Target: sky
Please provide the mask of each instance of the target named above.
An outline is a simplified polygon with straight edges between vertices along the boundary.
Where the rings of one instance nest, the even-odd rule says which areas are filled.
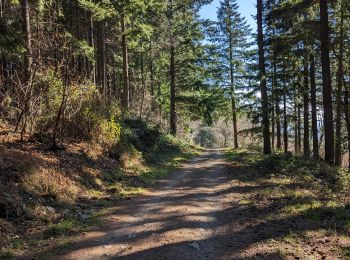
[[[256,5],[256,0],[237,0],[237,4],[239,5],[239,11],[241,12],[242,16],[244,16],[250,25],[253,30],[257,29],[256,28],[256,23],[253,17],[251,16],[256,14],[256,10],[255,3]],[[205,6],[201,9],[200,14],[202,18],[206,18],[212,20],[216,20],[216,15],[217,9],[219,5],[219,0],[213,0],[211,4]]]

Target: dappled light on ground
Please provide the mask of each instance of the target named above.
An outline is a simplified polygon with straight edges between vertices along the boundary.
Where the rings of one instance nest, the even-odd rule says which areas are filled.
[[[316,219],[325,209],[316,203],[315,198],[311,191],[307,192],[300,184],[285,177],[276,178],[257,172],[252,168],[236,161],[232,163],[225,160],[222,151],[207,151],[200,156],[185,164],[166,179],[160,182],[138,198],[119,202],[115,207],[106,212],[103,229],[86,233],[67,249],[53,249],[55,259],[208,259],[297,259],[307,257],[311,259],[339,259],[349,246],[349,238],[336,229],[332,230],[331,222]]]

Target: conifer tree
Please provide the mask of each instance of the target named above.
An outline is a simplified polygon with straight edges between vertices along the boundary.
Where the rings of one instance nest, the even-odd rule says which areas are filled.
[[[228,88],[231,100],[232,119],[234,134],[234,148],[238,148],[239,144],[238,139],[237,118],[238,114],[238,100],[236,90],[243,76],[242,70],[244,70],[245,53],[249,46],[248,40],[250,29],[245,19],[243,19],[238,11],[238,6],[236,0],[223,0],[220,4],[217,14],[218,19],[217,26],[217,34],[214,40],[220,50],[220,56],[222,79],[221,83],[224,87]]]

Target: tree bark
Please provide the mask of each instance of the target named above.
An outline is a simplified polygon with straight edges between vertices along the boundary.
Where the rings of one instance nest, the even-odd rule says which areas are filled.
[[[105,21],[99,21],[97,24],[97,84],[100,90],[100,92],[104,97],[106,94],[106,58],[105,37]]]
[[[176,74],[175,67],[175,57],[174,36],[172,31],[173,29],[173,0],[170,0],[170,15],[169,19],[170,25],[171,34],[170,37],[170,64],[169,68],[170,80],[170,133],[174,136],[176,136],[177,132],[177,128],[176,109],[176,99],[175,78]]]
[[[274,84],[272,84],[271,94],[271,98],[272,104],[270,105],[271,115],[271,147],[273,151],[275,148],[275,134],[276,136],[275,129],[275,111],[274,102],[276,95],[275,96],[275,91]]]
[[[150,78],[150,93],[152,97],[153,98],[155,94],[154,87],[154,76],[153,59],[153,52],[152,43],[152,39],[150,39],[149,48],[150,57],[149,62]]]
[[[88,77],[91,78],[92,78],[92,83],[93,81],[95,85],[97,85],[96,78],[96,68],[95,55],[93,52],[93,59],[90,63],[90,61],[88,61]],[[89,19],[88,38],[89,45],[95,50],[94,37],[94,24],[91,13],[90,15],[89,13]]]
[[[287,115],[287,104],[286,106],[287,100],[286,93],[284,93],[283,98],[283,137],[284,149],[284,153],[287,153],[288,151],[288,132]]]
[[[346,124],[347,130],[347,135],[348,153],[348,167],[350,170],[350,122],[349,105],[349,86],[347,86],[345,91],[344,94],[344,111]]]
[[[319,146],[318,135],[317,114],[317,110],[316,89],[316,84],[315,65],[315,61],[314,56],[312,53],[310,56],[310,83],[311,87],[310,91],[311,99],[311,111],[312,131],[313,151],[313,158],[317,160],[319,159]]]
[[[283,62],[283,137],[284,149],[284,153],[287,153],[288,151],[288,132],[287,113],[287,92],[285,74],[285,65]]]
[[[237,149],[239,148],[238,141],[237,121],[236,101],[235,92],[234,79],[234,75],[233,56],[232,36],[230,31],[229,44],[229,49],[230,69],[230,81],[231,97],[232,117],[233,128],[234,134],[234,148]]]
[[[258,36],[259,70],[259,75],[260,85],[262,104],[262,118],[263,134],[263,138],[264,154],[271,154],[270,130],[269,129],[269,118],[268,99],[266,83],[265,59],[264,52],[264,47],[263,24],[263,5],[262,0],[257,0],[257,24]]]
[[[32,89],[31,85],[32,77],[32,56],[31,35],[30,12],[29,0],[22,0],[21,3],[22,26],[22,30],[24,38],[25,47],[24,64],[24,78],[23,85],[25,88],[25,93],[23,103],[23,107],[18,118],[15,131],[17,131],[20,124],[22,121],[21,137],[21,141],[23,141],[27,125],[27,119],[30,108],[30,102],[32,94]]]
[[[171,43],[170,50],[170,133],[175,136],[176,136],[177,131],[176,120],[176,107],[175,100],[176,96],[175,83],[175,52],[174,48],[173,43]]]
[[[58,130],[61,120],[63,113],[64,115],[65,106],[67,98],[67,90],[69,78],[68,76],[69,74],[69,66],[71,55],[71,51],[70,48],[67,57],[67,59],[65,67],[65,76],[62,93],[62,97],[59,109],[57,113],[57,114],[53,130],[52,143],[52,149],[55,150],[59,149],[58,145],[57,144],[57,134]]]
[[[324,117],[325,139],[325,159],[329,164],[334,164],[334,138],[333,115],[333,107],[332,103],[333,101],[332,96],[331,73],[330,68],[329,45],[329,36],[328,13],[328,0],[319,0],[320,4],[320,27],[321,55],[322,67],[323,89],[323,95]]]
[[[32,73],[32,53],[31,38],[30,17],[30,10],[29,1],[27,0],[23,0],[21,1],[22,17],[22,22],[23,32],[25,43],[25,48],[26,50],[24,58],[24,63],[25,71],[24,69],[25,75],[25,80],[24,84],[28,86],[30,84]]]
[[[128,57],[128,51],[127,44],[126,31],[124,18],[122,15],[122,18],[120,22],[121,23],[122,43],[123,66],[123,88],[122,103],[122,107],[123,111],[127,111],[129,108],[130,104],[130,97],[129,80],[129,76]]]
[[[309,140],[310,136],[309,131],[310,126],[309,125],[309,77],[308,60],[309,59],[305,58],[304,65],[304,88],[303,95],[304,115],[304,127],[303,146],[304,157],[309,157],[310,155],[310,144]]]
[[[275,113],[276,117],[275,120],[276,126],[277,142],[276,146],[277,150],[280,150],[282,146],[281,141],[281,121],[280,123],[281,117],[281,113],[279,105],[279,93],[277,85],[278,85],[277,76],[277,65],[276,56],[274,53],[273,67],[274,75],[273,82],[274,80],[275,98],[274,96],[275,102]]]
[[[298,103],[297,108],[297,151],[296,153],[300,154],[301,152],[301,110],[302,104],[300,103]]]
[[[139,118],[142,119],[143,109],[145,99],[146,89],[145,79],[144,70],[144,60],[143,49],[143,45],[141,41],[140,63],[141,69],[141,88],[142,92],[141,97],[140,111]]]
[[[344,1],[342,1],[341,4],[340,26],[339,47],[338,63],[337,78],[336,104],[336,127],[335,150],[335,164],[338,166],[342,166],[342,138],[341,134],[342,124],[342,102],[343,80],[343,76],[344,68],[343,70],[344,48]]]
[[[297,154],[298,152],[298,112],[298,105],[297,96],[297,92],[296,87],[293,92],[294,92],[293,95],[294,100],[293,113],[294,132],[294,153]]]

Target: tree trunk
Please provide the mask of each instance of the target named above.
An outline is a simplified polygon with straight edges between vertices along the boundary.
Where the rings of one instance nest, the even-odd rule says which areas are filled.
[[[297,153],[300,154],[301,152],[301,110],[302,104],[300,103],[298,103],[297,110]]]
[[[280,123],[281,117],[281,113],[279,105],[279,93],[277,85],[277,68],[276,55],[274,54],[273,66],[274,74],[273,82],[274,80],[275,97],[274,95],[275,103],[275,120],[276,126],[277,142],[276,146],[277,150],[280,150],[282,146],[281,141],[281,121]]]
[[[31,82],[32,80],[32,53],[31,38],[30,15],[30,8],[28,0],[22,0],[21,3],[22,27],[24,38],[25,45],[24,68],[24,79],[23,84],[25,88],[25,93],[23,103],[23,107],[18,118],[15,131],[17,131],[19,125],[22,120],[21,141],[23,141],[27,125],[27,119],[30,107],[30,103],[32,92]]]
[[[304,65],[304,88],[303,95],[304,115],[304,129],[303,146],[304,157],[309,157],[310,155],[309,130],[309,81],[309,77],[308,62],[307,58],[305,58]]]
[[[335,165],[340,166],[341,166],[342,162],[342,153],[341,149],[342,143],[341,129],[342,125],[341,123],[342,111],[342,88],[343,90],[342,81],[342,64],[341,66],[342,61],[339,61],[337,75],[337,81],[336,102],[336,119],[335,117],[336,125],[335,123],[336,127],[335,136],[336,134],[335,141]]]
[[[88,41],[90,46],[95,50],[94,37],[94,24],[91,13],[90,15],[89,13],[89,20],[88,37]],[[93,52],[93,61],[88,61],[88,77],[91,78],[95,85],[97,85],[96,78],[96,74],[95,72],[96,68],[95,55]]]
[[[141,90],[142,88],[141,100],[140,111],[139,118],[142,119],[143,109],[146,91],[145,81],[144,70],[144,64],[143,45],[141,41],[140,63],[141,69]]]
[[[264,47],[263,24],[263,5],[262,0],[257,0],[257,20],[258,36],[259,70],[259,76],[261,93],[262,105],[262,116],[263,136],[264,154],[270,154],[271,152],[270,132],[269,127],[269,118],[268,99],[266,83],[265,59],[264,54]]]
[[[149,48],[150,48],[149,52],[150,58],[149,64],[150,76],[150,93],[152,97],[153,100],[154,94],[154,77],[153,60],[153,56],[152,39],[150,39]]]
[[[344,48],[344,1],[341,1],[341,6],[340,25],[339,48],[338,64],[337,77],[337,81],[336,104],[336,128],[335,151],[335,164],[338,166],[342,166],[342,138],[341,134],[342,122],[342,102],[343,80],[343,76],[344,68],[343,70]]]
[[[58,130],[61,120],[62,116],[64,113],[66,100],[67,98],[67,92],[69,69],[69,65],[71,54],[71,50],[69,50],[69,52],[67,56],[67,59],[65,69],[65,76],[63,88],[62,93],[62,97],[59,109],[57,113],[57,114],[53,130],[52,143],[52,149],[56,150],[59,148],[57,144],[57,134]]]
[[[287,92],[285,74],[285,65],[283,62],[283,137],[284,149],[284,153],[287,153],[288,151],[288,133],[287,114]]]
[[[32,55],[31,38],[30,17],[30,12],[29,1],[27,0],[23,0],[21,1],[22,17],[22,22],[23,32],[25,43],[25,48],[26,50],[24,60],[25,85],[29,85],[31,80],[32,72]]]
[[[270,105],[271,113],[271,147],[273,151],[275,148],[275,109],[274,105],[275,95],[275,91],[274,84],[272,84],[271,96],[272,104]]]
[[[284,149],[284,153],[287,153],[288,151],[288,132],[287,115],[287,100],[286,93],[284,93],[283,98],[283,137]]]
[[[169,68],[170,80],[170,133],[174,136],[176,136],[177,130],[176,108],[176,99],[175,78],[176,74],[175,67],[175,57],[174,36],[172,31],[173,29],[173,0],[170,0],[170,15],[169,20],[171,33],[170,38],[170,64]]]
[[[123,88],[122,103],[122,107],[123,111],[127,111],[129,108],[130,104],[130,98],[129,79],[128,56],[127,42],[126,35],[126,31],[124,18],[122,15],[121,23],[122,41],[122,45],[123,65]]]
[[[347,129],[347,135],[348,153],[348,167],[350,170],[350,122],[349,105],[349,86],[347,86],[345,91],[344,94],[344,110],[345,118]]]
[[[294,89],[294,94],[293,92],[294,99],[293,114],[294,132],[294,152],[295,154],[298,153],[298,126],[297,122],[298,120],[297,113],[297,109],[298,105],[297,102],[297,98],[296,89]]]
[[[315,63],[314,56],[315,55],[311,54],[310,59],[310,82],[311,88],[310,92],[311,98],[311,104],[312,130],[313,150],[313,158],[317,160],[319,159],[319,146],[318,135],[317,114],[317,110],[316,89],[316,82],[315,67]]]
[[[321,52],[322,67],[323,89],[323,95],[324,117],[325,139],[325,159],[329,164],[334,164],[334,139],[333,116],[332,96],[331,73],[330,68],[329,45],[329,36],[328,13],[328,0],[319,0],[320,4],[320,29]]]
[[[104,97],[106,94],[106,59],[105,38],[105,21],[99,21],[97,24],[97,84],[100,90],[100,92]]]
[[[230,68],[230,79],[231,97],[232,117],[233,126],[234,136],[234,147],[235,149],[239,148],[238,141],[237,121],[236,101],[235,95],[234,76],[233,57],[233,56],[232,36],[230,32],[229,43],[229,48]]]
[[[176,119],[176,107],[175,100],[176,96],[175,85],[175,52],[174,47],[172,41],[170,48],[170,133],[175,136],[177,132]]]
[[[3,18],[3,0],[0,0],[0,18]]]

